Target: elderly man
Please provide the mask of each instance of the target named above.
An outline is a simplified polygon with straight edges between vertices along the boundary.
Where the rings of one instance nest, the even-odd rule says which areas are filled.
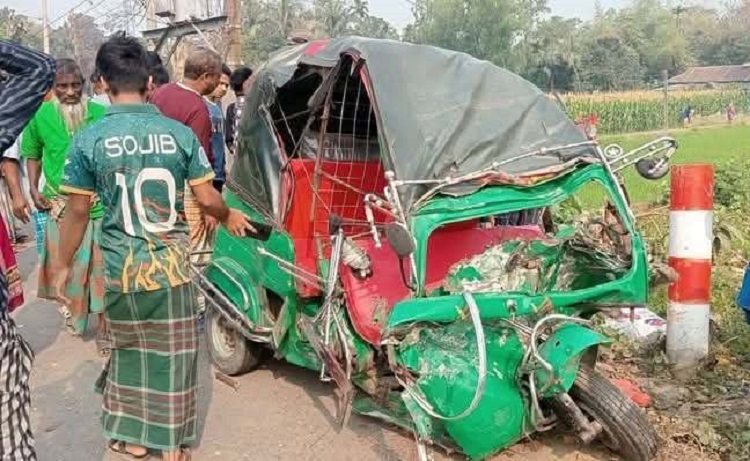
[[[187,59],[184,66],[184,77],[182,82],[163,85],[152,94],[149,101],[157,107],[163,115],[191,128],[207,155],[209,162],[213,165],[214,160],[212,147],[213,129],[209,111],[204,97],[211,95],[220,83],[222,72],[222,61],[218,53],[205,49],[199,49],[191,54]],[[216,219],[205,215],[188,186],[185,191],[185,211],[190,230],[190,249],[194,254],[190,261],[194,264],[209,262],[217,223]],[[199,313],[204,311],[204,300],[199,295]]]
[[[9,300],[6,274],[4,270],[0,274],[0,458],[4,461],[35,461],[36,457],[30,422],[30,397],[29,380],[33,355],[31,349],[17,331],[9,314],[22,300],[15,301]],[[45,94],[52,86],[54,71],[54,61],[45,55],[4,40],[0,40],[0,69],[5,77],[0,84],[0,136],[0,152],[5,152],[11,147],[26,123],[41,104]],[[4,255],[9,251],[13,253],[5,231],[0,229],[1,264],[6,265]]]
[[[37,209],[47,215],[43,249],[40,259],[40,270],[38,296],[45,299],[57,299],[53,288],[54,279],[53,260],[57,254],[60,237],[59,221],[64,211],[65,199],[59,192],[59,188],[67,158],[72,136],[80,130],[103,117],[106,110],[104,106],[86,99],[83,95],[84,78],[78,65],[70,59],[61,59],[56,62],[57,68],[53,89],[54,98],[42,105],[23,132],[21,147],[22,155],[27,159],[30,184],[30,195]],[[87,328],[89,313],[101,313],[103,308],[103,265],[100,247],[101,220],[104,209],[94,196],[91,202],[91,219],[84,243],[76,255],[67,296],[71,304],[61,306],[60,311],[66,321],[66,328],[72,335],[82,335]],[[42,193],[39,188],[40,172],[44,175],[45,182]],[[100,352],[106,353],[100,340]]]

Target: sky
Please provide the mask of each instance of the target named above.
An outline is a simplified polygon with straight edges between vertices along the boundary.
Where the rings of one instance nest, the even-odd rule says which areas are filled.
[[[392,23],[396,28],[401,29],[411,21],[411,11],[407,0],[369,0],[370,11],[372,15],[381,17]],[[567,17],[580,17],[588,20],[593,15],[595,0],[549,0],[551,14]],[[101,1],[98,0],[48,0],[50,7],[50,21],[68,12],[73,6],[83,3],[76,11],[84,12]],[[8,6],[23,14],[35,17],[41,17],[41,0],[0,0],[0,6]],[[601,0],[601,5],[605,8],[625,6],[630,0]],[[683,3],[702,4],[710,4],[715,3],[719,0],[690,0]],[[99,6],[94,11],[98,15],[105,11],[104,6]],[[114,4],[114,0],[104,0],[103,5]]]

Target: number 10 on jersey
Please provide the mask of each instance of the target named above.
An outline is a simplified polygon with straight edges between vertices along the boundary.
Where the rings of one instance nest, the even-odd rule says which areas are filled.
[[[168,232],[174,228],[177,219],[176,200],[177,187],[175,179],[169,170],[162,168],[145,168],[137,174],[132,190],[135,213],[142,229],[147,232],[156,234]],[[143,185],[151,180],[165,183],[167,190],[167,197],[149,197],[153,199],[168,199],[169,215],[165,221],[155,222],[149,220],[143,200]],[[121,198],[120,202],[126,234],[134,237],[139,236],[136,232],[133,220],[131,203],[125,175],[121,173],[115,173],[117,186],[121,187]]]

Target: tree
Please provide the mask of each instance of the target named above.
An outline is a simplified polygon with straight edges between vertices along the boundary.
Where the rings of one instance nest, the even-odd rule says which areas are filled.
[[[614,91],[631,89],[643,83],[645,74],[644,69],[641,64],[641,57],[637,51],[618,37],[613,36],[598,38],[583,55],[581,62],[582,66],[581,79],[589,90],[603,90]]]
[[[356,35],[379,38],[398,38],[397,32],[386,20],[369,15],[369,6],[367,0],[315,0],[310,7],[300,0],[246,0],[243,4],[243,54],[246,62],[256,65],[261,63],[274,51],[286,45],[291,34],[297,30],[303,30],[313,38],[327,38],[348,35]]]
[[[65,26],[71,48],[66,48],[66,52],[73,52],[69,56],[76,60],[85,76],[91,75],[95,68],[95,58],[97,51],[105,39],[104,33],[98,26],[94,17],[82,14],[73,13],[67,19]],[[60,43],[55,39],[56,45]]]
[[[247,0],[242,2],[243,12],[243,54],[245,62],[252,65],[258,65],[268,57],[274,51],[284,46],[290,33],[304,18],[304,6],[299,0]]]
[[[701,61],[713,65],[719,65],[742,64],[750,61],[750,38],[747,34],[748,27],[750,27],[750,0],[745,0],[738,2],[730,3],[725,14],[718,19],[716,30],[705,40],[706,44],[700,55]]]
[[[553,17],[539,23],[537,27],[529,33],[529,37],[523,45],[525,63],[522,72],[525,77],[541,88],[553,91],[573,91],[578,82],[577,69],[580,64],[580,58],[575,47],[581,21],[577,19],[567,19],[559,17]]]
[[[503,67],[510,68],[518,67],[520,58],[516,45],[525,39],[532,28],[546,8],[545,0],[415,0],[413,6],[414,22],[406,29],[406,38],[411,41],[439,46],[445,48],[468,53],[478,58],[488,60]]]
[[[319,35],[326,37],[334,37],[346,35],[351,29],[351,22],[354,16],[355,12],[354,6],[349,2],[345,0],[314,0],[313,5],[313,10],[314,18],[319,29]],[[365,15],[367,10],[367,2],[360,2],[360,10],[364,7]]]

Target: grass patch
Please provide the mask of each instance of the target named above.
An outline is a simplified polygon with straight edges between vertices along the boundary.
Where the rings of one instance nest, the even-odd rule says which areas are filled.
[[[690,130],[676,130],[666,134],[674,137],[678,143],[679,147],[673,158],[673,164],[703,163],[718,165],[746,156],[750,157],[750,125],[735,125],[706,128],[698,128]],[[624,172],[625,183],[633,203],[649,203],[657,199],[669,182],[668,176],[658,181],[652,181],[641,178],[632,166]],[[617,143],[627,150],[635,148],[659,137],[658,133],[615,136],[602,136],[600,140],[602,147],[613,143]]]

